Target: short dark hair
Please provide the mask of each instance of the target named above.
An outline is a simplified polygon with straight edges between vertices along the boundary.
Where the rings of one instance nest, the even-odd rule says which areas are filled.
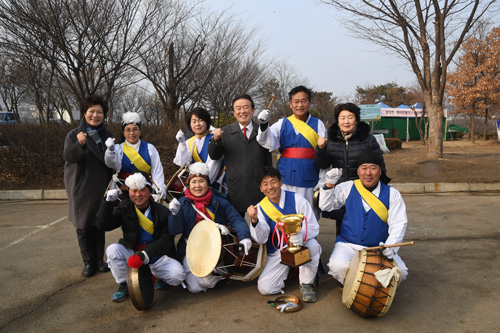
[[[356,104],[352,103],[341,103],[343,104],[338,104],[335,108],[335,119],[338,124],[338,120],[340,112],[345,110],[350,112],[354,114],[358,123],[360,122],[360,109]]]
[[[107,116],[108,110],[108,105],[107,103],[101,96],[97,95],[88,95],[84,101],[83,105],[85,108],[84,113],[92,106],[99,105],[103,108],[104,118],[108,117]]]
[[[263,179],[267,176],[273,177],[277,177],[279,181],[280,179],[281,181],[281,175],[280,171],[275,168],[271,166],[264,166],[260,172],[257,175],[256,179],[259,185],[260,185]]]
[[[192,116],[195,115],[199,118],[206,122],[207,126],[207,131],[209,130],[211,123],[211,119],[210,115],[206,109],[200,107],[196,107],[187,114],[186,118],[186,122],[187,128],[191,130],[192,131],[190,124]]]
[[[289,100],[291,101],[293,96],[299,92],[303,92],[307,94],[309,102],[310,100],[311,102],[311,94],[312,96],[311,90],[304,86],[300,85],[290,90],[289,95]]]
[[[252,109],[255,109],[255,105],[253,99],[247,94],[240,94],[233,98],[232,102],[233,112],[234,110],[234,104],[237,100],[242,99],[250,100]]]

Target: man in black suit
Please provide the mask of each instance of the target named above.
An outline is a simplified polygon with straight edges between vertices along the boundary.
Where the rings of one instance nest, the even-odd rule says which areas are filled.
[[[252,120],[255,108],[252,98],[249,95],[243,94],[235,97],[232,102],[233,108],[233,114],[237,120],[234,123],[221,129],[218,128],[214,130],[214,135],[209,145],[209,155],[211,159],[216,160],[224,157],[225,161],[228,192],[227,198],[240,214],[244,216],[247,209],[250,205],[255,205],[262,200],[264,196],[260,190],[256,177],[263,167],[272,165],[272,161],[271,152],[264,148],[257,142],[256,138],[258,131],[258,124]]]

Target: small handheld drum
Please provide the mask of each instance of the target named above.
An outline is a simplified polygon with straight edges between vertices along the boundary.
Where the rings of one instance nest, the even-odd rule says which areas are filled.
[[[174,198],[178,199],[181,198],[187,186],[187,179],[189,175],[188,167],[181,167],[172,177],[168,183],[166,187],[166,199],[170,202]]]
[[[204,277],[214,272],[234,280],[249,281],[255,279],[263,269],[266,259],[267,252],[265,246],[253,243],[248,255],[245,255],[244,250],[240,248],[237,238],[233,234],[226,235],[222,235],[214,222],[210,220],[203,220],[198,222],[191,232],[187,242],[186,253],[186,258],[188,266],[193,274],[198,277]],[[231,228],[227,228],[232,232]]]
[[[387,313],[393,301],[399,282],[393,278],[387,287],[385,288],[379,283],[374,274],[375,272],[385,269],[391,269],[398,266],[394,261],[381,256],[379,251],[362,249],[354,256],[349,269],[345,282],[342,298],[342,302],[349,308],[362,317],[380,317]]]
[[[143,265],[138,268],[129,268],[127,281],[130,298],[135,308],[140,311],[144,310],[148,308],[153,304],[154,298],[154,287],[153,276],[150,269],[149,265]]]

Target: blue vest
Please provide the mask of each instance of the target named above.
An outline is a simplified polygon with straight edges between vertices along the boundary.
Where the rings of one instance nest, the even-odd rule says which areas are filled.
[[[150,234],[144,229],[139,225],[140,232],[139,237],[139,239],[138,243],[142,245],[146,245],[153,242],[154,240],[152,235]],[[161,256],[156,256],[158,257],[150,258],[149,264],[154,264],[160,257]],[[145,216],[149,219],[152,220],[151,214],[151,210],[149,210],[148,214]]]
[[[198,155],[203,162],[206,163],[208,155],[208,150],[209,142],[213,136],[214,135],[210,133],[206,135],[203,147],[202,147],[201,151],[198,152]],[[196,162],[193,157],[191,160],[191,164],[192,163]]]
[[[296,213],[295,198],[295,192],[284,191],[285,195],[285,202],[284,209],[282,209],[277,205],[271,202],[283,215],[294,214],[298,214]],[[260,208],[267,222],[270,227],[270,231],[266,245],[267,249],[267,253],[270,254],[274,253],[279,247],[275,246],[272,239],[276,223]],[[279,233],[281,237],[281,232],[279,232]],[[277,243],[277,240],[274,241]]]
[[[281,156],[278,161],[277,168],[280,172],[282,176],[283,183],[290,186],[307,187],[314,187],[317,183],[319,179],[319,167],[314,163],[314,159],[290,158],[285,158]],[[283,120],[280,132],[280,152],[286,148],[313,148],[307,139],[301,134],[296,134],[293,125],[289,120],[285,118]],[[318,118],[310,117],[307,123],[314,131],[318,132]]]
[[[133,173],[139,171],[136,167],[130,160],[126,155],[127,154],[123,153],[122,160],[122,166],[120,172],[127,173]],[[149,154],[148,145],[147,143],[141,140],[141,142],[138,153],[144,160],[150,167],[151,165],[151,159]],[[124,145],[126,144],[125,142]]]
[[[345,203],[346,210],[341,227],[341,234],[337,237],[336,242],[347,242],[369,247],[374,246],[378,246],[380,242],[385,242],[388,237],[388,224],[381,220],[375,212],[371,208],[367,213],[364,209],[361,196],[354,185],[353,185]],[[380,182],[380,190],[379,199],[389,210],[390,192],[390,186],[384,184]]]

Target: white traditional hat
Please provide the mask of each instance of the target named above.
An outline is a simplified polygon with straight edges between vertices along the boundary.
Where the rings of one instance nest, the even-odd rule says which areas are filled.
[[[141,127],[141,120],[140,115],[136,112],[127,112],[122,115],[122,130],[126,125],[133,124],[134,124],[140,127]]]
[[[148,187],[151,192],[151,188],[152,190],[151,184],[147,179],[142,172],[137,172],[127,177],[125,181],[125,185],[132,189],[142,190],[144,187]]]

